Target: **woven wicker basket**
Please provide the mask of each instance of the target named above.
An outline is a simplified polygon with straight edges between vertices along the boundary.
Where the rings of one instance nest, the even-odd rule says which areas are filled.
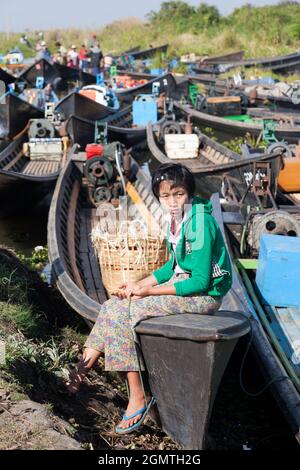
[[[169,257],[165,238],[150,236],[146,233],[119,233],[112,237],[111,234],[102,234],[97,225],[93,230],[91,236],[93,244],[97,253],[102,276],[102,282],[109,296],[116,291],[121,284],[131,281],[138,281],[146,277],[166,263]]]

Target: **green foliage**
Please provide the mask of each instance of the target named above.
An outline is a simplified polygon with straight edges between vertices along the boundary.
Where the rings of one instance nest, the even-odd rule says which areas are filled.
[[[34,269],[41,270],[48,262],[48,247],[46,246],[38,246],[31,252],[33,253],[29,256],[23,255],[25,254],[18,253],[18,256],[21,262],[25,263],[26,265],[32,269]]]
[[[59,41],[67,47],[74,43],[78,46],[82,44],[87,44],[93,32],[97,34],[104,52],[117,53],[138,45],[142,48],[146,48],[164,43],[169,43],[168,57],[172,57],[193,52],[198,55],[218,55],[243,49],[246,57],[253,57],[272,56],[290,53],[300,49],[300,7],[299,2],[287,1],[275,5],[260,7],[254,7],[249,4],[235,9],[229,16],[222,16],[216,7],[202,2],[194,6],[185,1],[177,0],[169,0],[161,3],[159,10],[150,12],[147,16],[147,23],[134,18],[126,18],[120,21],[116,21],[98,30],[69,29],[61,30],[55,29],[44,32],[44,37],[52,53],[56,51],[55,42]],[[33,46],[33,50],[19,43],[21,34],[8,34],[0,33],[0,52],[5,53],[10,49],[17,45],[27,57],[35,55],[35,45],[38,38],[36,31],[27,32],[28,39]]]
[[[218,24],[220,20],[220,14],[217,8],[201,2],[198,7],[191,6],[186,2],[176,0],[163,2],[159,11],[157,12],[151,12],[148,16],[151,23],[156,26],[164,27],[168,27],[172,26],[176,32],[181,33],[187,31],[197,32],[202,29]]]
[[[72,342],[65,343],[63,335],[55,337],[51,337],[48,341],[39,341],[26,338],[21,332],[5,337],[6,347],[6,359],[5,364],[0,367],[1,369],[10,371],[16,362],[19,361],[33,365],[38,372],[54,372],[59,376],[68,377],[67,365],[76,361],[79,353],[79,344]]]
[[[246,144],[253,148],[260,148],[264,150],[266,149],[267,145],[264,141],[260,140],[259,144],[257,140],[258,139],[249,133],[246,133],[244,137],[236,137],[228,141],[224,141],[223,144],[224,145],[228,148],[236,152],[237,153],[241,154],[241,150],[240,146],[243,144]]]
[[[1,302],[0,305],[0,314],[1,320],[11,324],[13,328],[23,332],[25,336],[31,337],[35,337],[39,336],[45,332],[46,324],[44,320],[33,308],[33,307],[27,304],[16,304],[12,305],[8,303],[5,304]]]

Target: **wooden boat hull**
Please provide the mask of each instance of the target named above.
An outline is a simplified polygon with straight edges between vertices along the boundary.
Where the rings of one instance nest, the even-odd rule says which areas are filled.
[[[226,64],[229,62],[234,61],[238,61],[242,60],[245,51],[241,50],[239,51],[219,56],[204,58],[204,62],[208,64]]]
[[[256,105],[259,106],[266,106],[267,108],[271,107],[273,111],[280,112],[300,112],[300,104],[296,104],[292,102],[292,100],[287,97],[281,96],[283,97],[277,97],[270,95],[272,94],[265,96],[261,95],[258,93],[254,100]]]
[[[108,125],[108,141],[119,141],[129,147],[135,146],[142,143],[146,140],[146,127],[132,127],[132,107],[128,105],[128,107],[108,117],[104,118],[104,120]],[[67,125],[67,131],[74,143],[78,143],[83,150],[87,144],[93,142],[95,137],[95,121],[81,118],[75,115],[69,117]],[[162,122],[164,118],[161,118],[159,122]]]
[[[95,84],[96,82],[96,76],[92,74],[85,72],[84,73],[81,69],[69,67],[68,66],[56,63],[54,65],[60,77],[64,80],[72,82],[79,81],[82,85],[86,85]]]
[[[287,421],[295,437],[300,445],[300,423],[299,392],[296,388],[292,380],[273,380],[277,377],[287,377],[287,372],[275,351],[270,341],[270,337],[266,332],[246,289],[241,276],[237,269],[232,269],[233,277],[233,285],[232,289],[235,294],[234,297],[225,296],[223,302],[222,307],[230,309],[237,309],[244,312],[250,318],[252,329],[252,339],[251,348],[257,364],[265,377],[266,383],[270,383],[270,389],[284,417]],[[233,263],[232,239],[231,231],[236,231],[236,228],[230,227],[230,221],[233,208],[231,207],[228,212],[222,209],[218,194],[212,195],[213,213],[221,229]],[[245,219],[239,223],[245,224]]]
[[[46,205],[50,205],[51,194],[52,194],[59,171],[52,172],[45,175],[41,174],[42,169],[40,166],[40,172],[35,174],[31,172],[26,171],[26,165],[29,170],[27,158],[22,153],[22,148],[23,144],[27,139],[26,133],[23,133],[15,140],[8,145],[0,154],[0,196],[2,201],[6,201],[0,206],[0,218],[6,217],[15,213],[30,211],[33,206],[43,201]]]
[[[103,105],[77,92],[73,91],[59,101],[56,106],[56,110],[63,115],[64,118],[67,119],[71,116],[77,116],[80,118],[92,120],[100,120],[113,113],[116,112],[110,108]]]
[[[149,124],[147,128],[147,141],[149,149],[154,158],[160,163],[169,163],[171,162],[186,165],[196,177],[197,186],[202,196],[209,197],[213,193],[217,192],[224,197],[226,197],[229,189],[230,193],[234,192],[234,197],[239,201],[246,195],[244,202],[248,204],[257,204],[254,194],[246,191],[249,183],[249,178],[253,173],[253,163],[262,159],[269,160],[273,159],[272,154],[263,156],[258,154],[246,159],[219,143],[211,139],[204,134],[199,133],[200,147],[198,157],[190,159],[169,159],[162,149],[159,146],[156,139],[154,130],[156,127]],[[272,172],[272,184],[274,184],[282,165],[278,152],[271,164]]]
[[[296,52],[288,55],[273,57],[266,58],[248,59],[237,62],[234,66],[252,67],[254,66],[263,68],[268,69],[275,70],[277,66],[287,66],[290,64],[294,64],[295,62],[300,63],[300,53]]]
[[[202,75],[198,80],[197,76],[190,76],[191,81],[195,83],[198,81],[205,84],[206,94],[209,95],[224,96],[231,90],[235,95],[245,95],[248,99],[250,105],[256,105],[259,107],[264,107],[267,109],[271,109],[276,112],[300,112],[300,105],[292,102],[291,98],[284,96],[276,96],[272,95],[272,89],[268,95],[258,92],[254,95],[245,91],[245,87],[247,84],[231,89],[232,85],[225,78],[224,80],[213,78],[205,81]]]
[[[196,111],[192,106],[182,105],[176,102],[175,107],[179,115],[184,116],[190,116],[190,117],[194,123],[202,128],[211,128],[217,132],[222,140],[229,140],[234,137],[239,136],[244,136],[248,133],[255,137],[259,136],[262,130],[262,124],[247,123],[234,121],[217,116],[210,115],[202,112]],[[275,128],[275,134],[278,139],[287,141],[290,144],[298,143],[300,130],[300,126],[285,125],[277,125]]]
[[[149,373],[149,384],[152,392],[157,398],[157,410],[156,421],[162,425],[163,429],[185,449],[201,449],[206,446],[208,422],[219,384],[233,349],[239,337],[247,333],[249,329],[247,320],[237,311],[231,312],[218,312],[215,316],[191,315],[174,315],[153,319],[145,319],[135,328],[142,348],[142,354]],[[82,184],[84,157],[74,154],[62,172],[57,183],[50,208],[48,224],[48,237],[49,257],[52,268],[52,274],[58,288],[69,304],[91,325],[98,316],[102,304],[106,299],[106,293],[103,287],[96,255],[89,236],[92,227],[96,209],[90,206],[85,194]],[[160,206],[149,191],[151,184],[150,177],[137,169],[134,185],[139,194],[144,194],[144,202],[154,215]],[[175,367],[177,371],[176,380],[173,371]],[[170,354],[170,347],[175,353]]]
[[[69,120],[67,126],[67,131],[72,141],[78,143],[83,150],[87,144],[94,142],[95,134],[95,122],[73,116]],[[146,128],[129,128],[112,125],[108,125],[108,137],[109,141],[119,141],[124,144],[129,146],[129,147],[137,145],[146,140]]]
[[[284,56],[280,56],[271,58],[264,58],[240,60],[238,61],[231,60],[214,63],[205,61],[202,66],[198,66],[194,67],[194,71],[199,74],[204,73],[212,73],[219,74],[225,71],[233,70],[238,67],[242,67],[246,68],[253,67],[258,67],[265,70],[270,70],[276,73],[286,75],[292,72],[296,72],[300,70],[300,56],[299,51],[295,53]]]
[[[136,60],[146,59],[147,58],[152,57],[155,55],[159,53],[166,53],[168,46],[168,44],[164,44],[164,45],[159,46],[140,51],[141,50],[137,50],[130,53],[131,56]]]
[[[175,315],[143,321],[135,328],[140,338],[143,355],[147,368],[151,373],[149,377],[150,388],[157,401],[162,429],[185,449],[190,450],[204,449],[208,447],[208,427],[215,397],[228,362],[239,338],[249,331],[249,326],[247,321],[240,312],[226,311],[222,309],[211,317],[193,314]],[[214,341],[212,332],[218,332],[221,339],[222,323],[226,325],[229,342],[223,336],[223,341]],[[174,374],[175,361],[177,374]],[[231,325],[235,325],[231,332]]]
[[[60,77],[59,73],[55,66],[44,59],[41,59],[30,66],[23,71],[22,71],[17,80],[17,83],[21,81],[25,81],[28,85],[30,87],[34,88],[36,84],[37,77],[43,77],[45,84],[53,83],[54,80]]]
[[[131,104],[134,99],[137,95],[143,94],[147,94],[152,93],[152,89],[153,83],[159,83],[160,87],[160,93],[165,93],[167,97],[172,97],[176,92],[176,82],[172,74],[169,73],[164,75],[155,77],[151,79],[146,83],[132,88],[126,89],[116,89],[115,91],[119,100],[123,104]]]
[[[22,131],[25,127],[30,119],[38,118],[42,118],[44,114],[41,110],[35,107],[13,94],[10,93],[5,96],[5,104],[0,104],[0,138],[5,139],[11,139]]]
[[[13,83],[17,80],[16,79],[13,75],[11,75],[4,70],[0,67],[0,82],[4,82],[6,89],[8,89],[8,85]],[[2,93],[3,91],[1,88],[0,92]]]
[[[31,160],[23,154],[23,145],[27,140],[27,132],[23,132],[20,136],[10,143],[0,154],[0,189],[1,199],[6,203],[1,205],[0,214],[1,217],[19,210],[29,210],[32,205],[39,203],[42,199],[47,198],[46,204],[50,204],[51,195],[54,189],[55,184],[61,170],[61,162],[48,160],[48,161]]]

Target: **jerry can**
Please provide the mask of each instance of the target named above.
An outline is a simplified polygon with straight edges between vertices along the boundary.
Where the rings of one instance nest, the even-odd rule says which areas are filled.
[[[133,103],[133,125],[138,126],[147,126],[148,122],[156,123],[158,118],[158,113],[157,98],[153,95],[141,94],[143,95],[138,95]]]

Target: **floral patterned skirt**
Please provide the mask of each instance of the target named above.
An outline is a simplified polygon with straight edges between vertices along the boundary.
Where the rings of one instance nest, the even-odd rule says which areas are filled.
[[[97,320],[86,341],[83,346],[104,352],[105,356],[105,371],[139,371],[138,352],[136,347],[137,337],[134,328],[140,321],[149,318],[177,314],[191,313],[200,314],[214,314],[219,308],[221,304],[222,298],[203,295],[189,296],[163,295],[153,296],[154,295],[134,300],[120,299],[116,296],[113,296],[102,304]],[[174,274],[170,280],[161,285],[170,285],[177,281],[189,277],[186,273]],[[140,358],[140,370],[146,370],[141,357]]]

